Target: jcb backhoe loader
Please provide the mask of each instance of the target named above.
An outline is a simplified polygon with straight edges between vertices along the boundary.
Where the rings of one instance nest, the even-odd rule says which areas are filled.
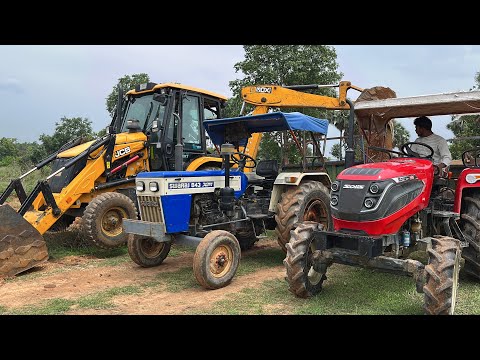
[[[350,88],[362,92],[355,102],[392,98],[396,96],[389,88],[377,87],[362,89],[353,85],[348,81],[341,81],[338,85],[294,85],[290,86],[268,85],[256,85],[243,88],[241,94],[243,102],[255,106],[252,112],[253,115],[266,113],[276,108],[314,108],[334,110],[353,110],[353,104],[347,97],[347,93]],[[277,190],[273,190],[271,203],[276,203],[275,215],[277,240],[282,249],[286,251],[285,244],[289,241],[290,232],[298,221],[308,220],[323,224],[326,229],[332,228],[332,222],[330,212],[329,196],[322,196],[323,193],[329,194],[329,182],[318,176],[309,178],[308,174],[301,174],[302,182],[299,177],[296,186],[276,184]],[[376,118],[372,116],[357,116],[357,121],[364,136],[369,145],[392,149],[393,145],[393,126],[391,122],[376,127]],[[354,155],[353,136],[354,112],[350,111],[351,120],[349,124],[346,155],[347,166],[351,166],[355,163]],[[255,133],[250,138],[246,147],[249,155],[256,157],[262,133]],[[338,98],[326,96],[303,91],[338,87]],[[376,154],[370,152],[369,157],[373,158]],[[299,143],[292,134],[298,146]],[[299,145],[299,152],[303,151]],[[328,178],[326,172],[324,178]]]
[[[120,91],[116,112],[105,136],[99,139],[84,143],[79,140],[74,140],[46,158],[25,174],[13,180],[0,196],[0,276],[12,276],[48,260],[47,247],[42,235],[53,227],[64,228],[81,216],[81,228],[86,238],[99,247],[112,248],[124,244],[128,239],[122,228],[122,218],[137,218],[135,187],[135,177],[139,172],[155,170],[191,170],[221,168],[221,156],[208,156],[205,132],[202,125],[203,120],[221,118],[227,97],[208,91],[175,83],[149,83],[140,85],[126,93],[125,98]],[[39,182],[31,193],[27,195],[21,181],[25,176],[51,163],[52,173],[44,180]],[[19,210],[15,210],[4,202],[15,191],[21,203]]]

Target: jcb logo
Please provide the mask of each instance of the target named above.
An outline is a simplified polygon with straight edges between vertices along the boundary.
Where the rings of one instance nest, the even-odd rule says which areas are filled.
[[[264,93],[271,94],[272,92],[272,88],[270,87],[256,87],[255,89],[257,93]]]
[[[116,151],[114,155],[115,158],[118,158],[125,155],[130,153],[131,151],[130,147],[127,147]]]

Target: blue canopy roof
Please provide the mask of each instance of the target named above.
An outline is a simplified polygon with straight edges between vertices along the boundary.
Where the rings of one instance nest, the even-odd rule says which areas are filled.
[[[303,130],[310,131],[327,135],[329,120],[315,118],[298,112],[285,113],[283,112],[273,112],[264,114],[209,120],[203,122],[205,128],[214,144],[219,145],[225,143],[225,129],[231,126],[231,136],[243,137],[243,141],[240,141],[240,145],[245,145],[249,135],[253,133],[264,132],[290,130]]]

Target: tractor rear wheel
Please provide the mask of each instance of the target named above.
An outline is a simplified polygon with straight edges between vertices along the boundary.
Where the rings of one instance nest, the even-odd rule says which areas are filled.
[[[131,199],[124,194],[113,192],[106,192],[95,197],[86,207],[82,219],[82,230],[86,239],[95,246],[106,249],[112,249],[124,245],[128,239],[128,234],[123,231],[122,224],[123,218],[133,219],[137,219],[137,211],[135,205]]]
[[[476,244],[480,246],[480,194],[475,193],[470,196],[466,196],[463,200],[466,205],[466,212],[461,214],[461,225],[464,235],[475,242]],[[462,255],[465,260],[464,271],[465,272],[480,281],[480,253],[470,246],[462,250]]]
[[[324,229],[328,230],[333,228],[333,224],[330,212],[330,195],[329,189],[319,181],[307,180],[300,183],[298,187],[292,187],[282,194],[281,199],[277,205],[277,212],[275,216],[277,240],[282,249],[287,253],[286,245],[289,241],[290,237],[290,231],[294,229],[296,223],[303,221],[313,221],[323,225]]]
[[[424,296],[424,307],[426,314],[433,315],[450,315],[454,313],[458,284],[460,266],[461,250],[459,241],[451,237],[443,236],[432,238],[432,247],[427,250],[429,257],[428,265],[425,268],[426,282],[423,288]]]
[[[322,230],[324,226],[315,222],[306,221],[298,224],[298,227],[291,232],[291,239],[286,245],[287,252],[286,257],[283,262],[286,268],[286,279],[289,285],[289,291],[298,297],[305,298],[311,297],[319,293],[322,289],[323,282],[326,280],[326,272],[329,264],[325,263],[314,263],[313,254],[316,249],[313,242],[313,232],[316,230]]]
[[[158,242],[149,237],[138,237],[130,233],[128,240],[127,247],[130,258],[137,264],[143,267],[153,267],[161,264],[167,256],[171,248],[171,242]]]
[[[202,240],[195,251],[193,263],[193,271],[196,279],[200,285],[207,289],[217,289],[225,286],[229,284],[236,273],[241,256],[241,250],[238,241],[235,236],[228,232],[223,230],[216,230],[207,234]]]

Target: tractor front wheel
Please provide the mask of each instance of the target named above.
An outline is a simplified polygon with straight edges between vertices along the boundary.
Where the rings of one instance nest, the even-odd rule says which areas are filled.
[[[423,288],[424,298],[424,307],[426,314],[435,315],[450,315],[454,313],[458,284],[460,266],[461,250],[459,241],[451,237],[443,236],[432,238],[432,246],[427,250],[429,258],[428,264],[425,268],[426,282]]]
[[[322,230],[323,226],[315,222],[307,222],[300,223],[296,229],[292,230],[290,240],[286,245],[287,252],[286,257],[283,262],[285,266],[287,275],[286,279],[289,285],[289,291],[298,297],[305,298],[311,297],[319,293],[322,289],[322,285],[326,278],[326,273],[327,269],[330,264],[326,263],[316,263],[313,258],[313,254],[315,250],[313,239],[313,232],[317,230]]]
[[[195,252],[193,263],[193,271],[196,279],[200,285],[207,289],[217,289],[225,286],[229,284],[233,278],[237,270],[241,256],[241,250],[238,241],[235,236],[228,232],[223,230],[216,230],[209,233],[202,239]]]

